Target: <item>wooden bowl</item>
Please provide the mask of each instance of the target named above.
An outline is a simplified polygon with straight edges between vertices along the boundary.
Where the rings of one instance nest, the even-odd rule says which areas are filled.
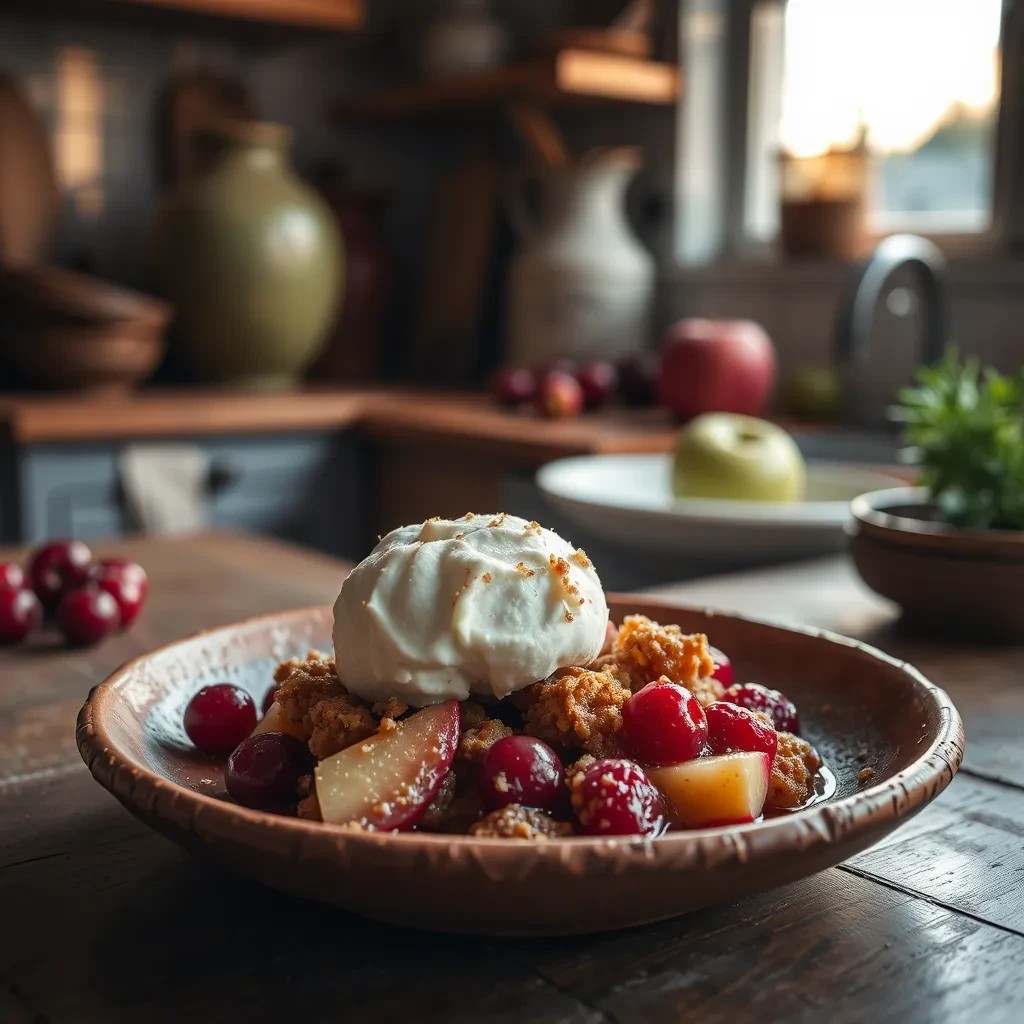
[[[172,310],[165,302],[96,278],[57,267],[39,266],[0,271],[0,300],[5,346],[13,362],[36,384],[48,388],[105,392],[128,390],[146,380],[158,366],[165,349],[164,335]]]
[[[910,626],[980,639],[1005,640],[1024,639],[1024,531],[990,531],[958,530],[936,521],[924,489],[898,488],[862,494],[851,503],[853,521],[849,527],[851,555],[860,575],[870,588],[899,605]]]
[[[107,393],[128,391],[144,382],[157,368],[165,350],[164,325],[126,320],[99,324],[42,324],[13,328],[8,333],[8,351],[19,368],[37,384],[46,388]]]
[[[738,673],[785,689],[801,709],[804,733],[817,747],[838,781],[834,798],[795,813],[754,824],[675,833],[659,838],[573,838],[539,843],[465,836],[361,833],[238,807],[224,799],[221,763],[199,755],[183,736],[182,717],[186,702],[201,685],[218,679],[236,682],[262,701],[276,662],[314,647],[330,649],[332,614],[326,606],[253,619],[179,641],[130,662],[93,690],[78,719],[77,744],[94,777],[140,819],[191,851],[281,890],[392,923],[438,931],[503,935],[556,935],[610,930],[663,919],[793,881],[833,865],[873,844],[936,797],[950,782],[962,759],[963,725],[948,696],[910,667],[853,640],[809,630],[786,629],[715,612],[683,608],[638,597],[620,596],[611,600],[613,618],[635,611],[703,632],[733,657]],[[865,784],[858,775],[866,767],[874,773]]]

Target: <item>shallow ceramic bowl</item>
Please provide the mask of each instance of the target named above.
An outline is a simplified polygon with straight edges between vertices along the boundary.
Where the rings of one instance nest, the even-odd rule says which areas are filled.
[[[863,494],[851,504],[850,551],[860,575],[870,588],[901,606],[906,620],[914,626],[941,630],[981,639],[1010,640],[1024,638],[1024,531],[993,531],[957,530],[935,521],[924,489],[899,488]]]
[[[962,720],[946,695],[908,666],[851,640],[827,634],[781,628],[736,617],[623,596],[611,601],[614,618],[636,611],[708,635],[733,658],[739,675],[784,688],[802,709],[803,729],[838,778],[835,798],[796,813],[755,824],[676,833],[654,840],[577,838],[537,843],[458,836],[352,833],[333,827],[241,808],[224,800],[221,763],[199,756],[187,743],[181,725],[184,706],[200,684],[231,679],[262,700],[275,662],[313,647],[330,649],[331,609],[305,609],[247,621],[182,640],[131,662],[93,690],[78,719],[78,746],[93,775],[136,816],[182,846],[281,890],[390,922],[432,930],[503,935],[556,935],[615,929],[671,917],[798,879],[834,865],[877,841],[936,797],[951,780],[962,759]],[[857,777],[866,766],[874,771],[867,785]]]
[[[806,497],[800,502],[766,502],[674,497],[671,486],[672,456],[665,454],[617,454],[570,457],[545,464],[536,475],[537,484],[546,499],[571,521],[607,541],[636,550],[652,551],[667,558],[679,557],[694,565],[743,567],[843,550],[851,500],[864,492],[897,485],[897,478],[861,465],[814,460],[808,461]]]

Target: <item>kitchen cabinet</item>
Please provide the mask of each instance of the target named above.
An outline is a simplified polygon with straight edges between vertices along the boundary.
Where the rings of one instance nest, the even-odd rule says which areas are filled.
[[[358,546],[364,532],[366,491],[360,470],[361,448],[352,434],[330,432],[290,434],[258,434],[241,437],[214,437],[176,438],[173,443],[194,445],[204,454],[208,466],[204,513],[205,525],[245,530],[290,540],[334,554],[354,556],[360,552],[346,547]],[[35,543],[54,536],[72,536],[88,540],[114,537],[139,529],[129,513],[119,473],[119,454],[132,438],[100,443],[76,444],[37,444],[5,449],[0,534],[4,543]]]

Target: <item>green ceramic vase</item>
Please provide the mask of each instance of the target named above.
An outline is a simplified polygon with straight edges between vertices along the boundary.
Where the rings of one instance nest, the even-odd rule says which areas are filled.
[[[176,340],[191,367],[203,380],[238,385],[274,387],[294,383],[320,347],[334,319],[344,281],[342,243],[331,212],[323,200],[292,173],[287,158],[289,132],[281,125],[251,122],[229,122],[202,136],[202,170],[162,204],[155,218],[151,241],[154,267],[164,294],[176,305]]]

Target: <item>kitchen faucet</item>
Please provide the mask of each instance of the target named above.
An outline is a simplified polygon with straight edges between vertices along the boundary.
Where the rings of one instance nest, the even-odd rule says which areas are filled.
[[[915,272],[923,313],[923,333],[917,362],[933,363],[941,357],[947,342],[948,302],[946,278],[947,263],[940,250],[929,240],[910,234],[897,234],[884,239],[863,264],[843,296],[835,325],[834,356],[844,384],[844,415],[846,419],[878,426],[885,420],[884,408],[872,407],[854,390],[848,394],[846,386],[851,370],[867,363],[875,313],[889,282],[895,273],[906,266]]]

